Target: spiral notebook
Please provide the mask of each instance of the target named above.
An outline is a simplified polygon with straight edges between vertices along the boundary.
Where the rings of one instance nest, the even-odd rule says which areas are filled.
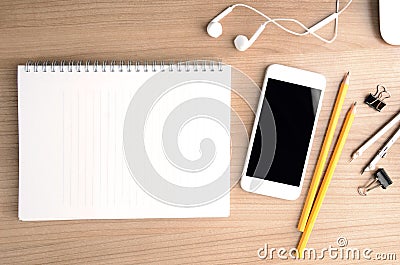
[[[27,221],[38,220],[153,218],[224,217],[229,216],[230,114],[230,98],[231,72],[229,66],[212,62],[191,62],[172,64],[157,63],[143,64],[129,62],[125,63],[55,62],[49,63],[29,63],[18,66],[19,175],[19,219]]]

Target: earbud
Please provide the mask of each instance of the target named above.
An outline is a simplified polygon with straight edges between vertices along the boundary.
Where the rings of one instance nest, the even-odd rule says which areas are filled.
[[[217,22],[215,22],[211,21],[208,25],[207,28],[207,32],[210,36],[214,38],[218,38],[221,34],[222,36],[222,27],[221,23]]]
[[[246,36],[242,35],[239,35],[235,38],[234,43],[235,46],[237,50],[242,51],[244,51],[248,49],[255,41],[260,35],[263,31],[268,23],[269,22],[266,22],[261,25],[250,39],[250,41]]]
[[[222,31],[223,32],[221,23],[219,21],[224,18],[224,17],[230,13],[231,13],[235,6],[231,6],[227,8],[213,19],[210,22],[207,27],[207,32],[211,37],[216,38],[217,38],[222,35]],[[269,21],[267,21],[261,25],[255,33],[250,39],[250,41],[246,36],[242,35],[239,35],[235,38],[234,43],[235,47],[240,51],[244,51],[248,49],[255,41],[263,31],[266,25]]]
[[[337,36],[338,26],[338,19],[339,15],[343,13],[349,6],[353,0],[348,0],[347,4],[343,8],[339,10],[339,0],[336,0],[336,12],[330,15],[316,24],[309,28],[299,21],[295,19],[289,18],[281,18],[273,19],[263,13],[255,8],[251,6],[244,4],[240,3],[232,5],[227,8],[213,19],[210,22],[207,26],[207,32],[211,37],[216,38],[222,35],[223,30],[220,21],[222,19],[227,15],[232,12],[233,9],[237,7],[243,7],[251,10],[258,14],[266,19],[266,22],[260,26],[253,36],[249,39],[243,35],[239,35],[235,38],[234,43],[235,47],[240,51],[244,51],[248,49],[255,41],[263,31],[265,27],[268,23],[272,23],[281,29],[293,35],[299,36],[303,36],[310,34],[322,41],[326,43],[331,43],[335,40]],[[333,21],[335,21],[334,36],[330,39],[326,39],[315,32]],[[282,21],[294,23],[304,30],[304,32],[300,32],[294,31],[280,24]]]
[[[207,28],[207,32],[210,36],[214,38],[218,38],[222,33],[222,26],[220,22],[219,21],[231,12],[233,12],[232,11],[234,7],[232,6],[231,6],[227,8],[213,19],[211,21],[208,25]]]

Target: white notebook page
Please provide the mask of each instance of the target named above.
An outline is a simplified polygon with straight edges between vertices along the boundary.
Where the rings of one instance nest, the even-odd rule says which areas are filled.
[[[26,72],[24,66],[18,66],[19,150],[19,219],[24,220],[92,219],[145,218],[214,217],[229,216],[229,193],[215,201],[198,207],[181,207],[163,203],[144,192],[135,181],[128,167],[124,153],[123,134],[125,116],[132,99],[143,84],[158,72],[128,72],[75,71],[69,72],[56,67],[54,72],[42,70]],[[148,117],[149,123],[145,129],[146,150],[152,159],[155,168],[167,180],[186,187],[187,172],[180,174],[175,167],[169,167],[169,161],[163,156],[161,138],[162,124],[170,110],[186,100],[202,97],[214,98],[230,107],[230,91],[225,89],[217,89],[211,84],[194,82],[163,96]],[[223,168],[229,167],[230,153],[230,141],[229,132],[224,134],[217,125],[206,119],[195,124],[182,137],[180,149],[191,159],[196,159],[201,139],[213,132],[214,141],[217,145],[218,154],[210,173],[193,173],[195,183],[201,185],[212,181],[213,175],[218,176]],[[204,77],[221,80],[230,87],[230,68],[223,65],[223,71],[207,72],[198,72]],[[188,74],[172,72],[169,75]],[[223,114],[229,119],[230,111]],[[226,184],[229,191],[229,175]]]

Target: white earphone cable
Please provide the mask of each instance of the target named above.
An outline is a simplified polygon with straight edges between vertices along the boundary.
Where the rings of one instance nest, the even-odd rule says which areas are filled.
[[[260,11],[255,8],[248,5],[239,3],[239,4],[232,5],[232,8],[238,7],[242,7],[247,8],[253,11],[263,17],[267,20],[264,24],[265,25],[272,23],[284,31],[297,36],[303,36],[309,34],[313,36],[326,43],[330,43],[334,42],[337,36],[338,28],[338,19],[339,15],[347,9],[350,5],[352,1],[353,0],[349,0],[345,6],[340,10],[339,9],[339,0],[337,0],[336,3],[336,12],[337,16],[335,20],[334,35],[330,40],[326,39],[313,31],[312,32],[309,28],[299,21],[295,19],[285,18],[280,18],[272,19]],[[281,21],[292,22],[296,24],[305,30],[306,31],[301,33],[293,31],[278,23],[278,21]]]

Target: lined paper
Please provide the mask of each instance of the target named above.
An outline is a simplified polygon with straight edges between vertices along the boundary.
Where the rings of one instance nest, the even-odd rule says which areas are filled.
[[[24,66],[18,66],[18,91],[20,168],[19,219],[24,220],[93,219],[144,218],[216,217],[229,216],[229,194],[214,202],[203,206],[183,208],[166,204],[150,196],[138,186],[130,172],[124,157],[123,136],[124,119],[130,102],[143,83],[157,73],[153,72],[60,72],[58,68],[53,72],[25,72]],[[215,97],[230,106],[230,93],[214,93],[210,90],[206,96]],[[230,140],[228,136],[220,136],[220,141],[228,146],[224,152],[229,166]],[[230,71],[227,66],[222,73],[230,86]],[[167,104],[175,104],[180,96],[169,97]],[[199,90],[190,89],[189,97],[196,97]],[[201,90],[204,96],[206,90]]]

